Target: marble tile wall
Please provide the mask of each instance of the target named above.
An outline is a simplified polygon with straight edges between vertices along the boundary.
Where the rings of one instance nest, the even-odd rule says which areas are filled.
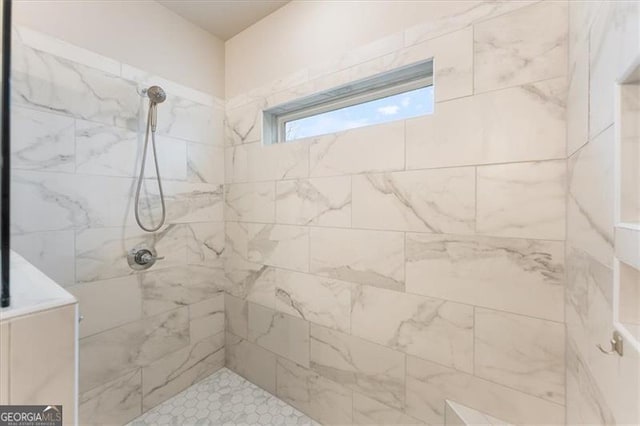
[[[12,103],[12,247],[77,297],[83,320],[80,325],[80,423],[123,424],[224,366],[224,272],[222,260],[225,244],[223,213],[224,184],[223,101],[25,28],[14,29]],[[158,107],[158,155],[167,203],[168,224],[155,234],[141,232],[133,218],[133,197],[142,149],[138,130],[144,125],[146,102],[136,91],[152,83],[162,85],[168,93],[167,101]],[[135,273],[127,266],[126,251],[143,242],[155,247],[164,258],[146,273]],[[142,219],[149,220],[158,216],[159,199],[152,169],[148,162]]]
[[[606,344],[613,330],[614,247],[623,242],[614,230],[615,186],[614,177],[616,126],[620,125],[615,114],[615,96],[616,82],[625,70],[640,57],[640,5],[636,2],[569,2],[569,48],[568,159],[567,240],[566,335],[566,403],[568,424],[640,424],[640,354],[626,341],[624,357],[605,356],[596,349],[595,344]]]
[[[319,421],[328,424],[443,424],[446,398],[512,423],[561,424],[565,422],[565,268],[566,120],[568,43],[567,2],[479,2],[464,13],[436,17],[420,26],[381,39],[331,63],[294,71],[271,84],[227,100],[225,134],[226,231],[225,270],[229,285],[225,294],[227,366]],[[278,104],[430,57],[434,58],[436,111],[431,115],[270,146],[262,146],[261,110]]]

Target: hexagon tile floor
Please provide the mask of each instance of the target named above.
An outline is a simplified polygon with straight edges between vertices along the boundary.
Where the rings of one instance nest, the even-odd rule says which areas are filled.
[[[288,404],[253,384],[228,369],[224,368],[207,378],[195,384],[179,394],[150,410],[131,422],[128,426],[167,425],[191,426],[196,425],[250,426],[257,425],[292,425],[319,426],[319,424]]]

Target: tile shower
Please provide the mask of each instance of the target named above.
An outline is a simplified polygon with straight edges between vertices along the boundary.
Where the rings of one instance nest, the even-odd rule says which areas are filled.
[[[79,298],[81,312],[79,385],[80,423],[125,424],[150,411],[135,422],[152,424],[193,395],[224,377],[244,389],[244,384],[224,369],[202,382],[224,366],[295,408],[296,421],[307,422],[300,412],[323,424],[444,424],[447,399],[513,424],[640,424],[640,358],[631,346],[620,360],[602,355],[594,345],[608,342],[613,326],[614,182],[614,82],[619,72],[640,49],[638,2],[440,2],[438,12],[421,24],[386,34],[329,61],[281,71],[271,83],[255,81],[228,59],[225,72],[237,80],[223,100],[19,26],[14,33],[12,247]],[[262,110],[428,58],[434,58],[435,114],[275,145],[263,145]],[[170,96],[159,110],[159,150],[168,204],[168,225],[155,235],[136,229],[131,207],[140,142],[140,88],[161,81]],[[127,250],[143,240],[167,257],[147,272],[133,273],[126,263]],[[227,58],[243,58],[248,69],[262,65],[238,45],[227,43]],[[152,208],[159,207],[154,184],[146,192]],[[245,38],[259,46],[263,40],[249,32]]]

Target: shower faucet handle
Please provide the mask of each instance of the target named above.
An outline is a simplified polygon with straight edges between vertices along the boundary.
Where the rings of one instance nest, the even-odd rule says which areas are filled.
[[[129,251],[127,258],[130,267],[135,270],[144,270],[149,268],[154,265],[156,261],[164,259],[164,256],[158,256],[154,248],[145,245],[141,245],[136,247]]]

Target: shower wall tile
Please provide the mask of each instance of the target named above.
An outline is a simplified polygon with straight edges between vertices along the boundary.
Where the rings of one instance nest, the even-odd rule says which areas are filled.
[[[86,283],[67,288],[79,301],[80,313],[84,318],[79,326],[80,339],[140,319],[142,315],[143,298],[138,276],[129,276],[100,281]]]
[[[12,191],[13,195],[13,247],[82,300],[80,388],[81,422],[124,423],[140,414],[142,398],[141,369],[145,369],[145,378],[179,368],[178,377],[169,377],[155,391],[146,386],[145,407],[178,391],[188,381],[207,374],[224,365],[224,289],[229,288],[222,257],[225,250],[223,187],[224,179],[224,104],[222,100],[23,27],[14,33],[12,87],[14,145]],[[152,83],[161,85],[167,91],[167,100],[158,107],[157,152],[167,206],[168,225],[153,234],[140,231],[134,219],[133,202],[140,165],[147,104],[137,90]],[[160,200],[152,152],[148,155],[140,202],[142,221],[151,226],[160,219]],[[145,273],[136,273],[127,266],[126,252],[141,242],[156,248],[163,259]],[[210,359],[218,362],[193,362],[197,359]],[[217,345],[208,345],[217,333]]]
[[[142,369],[143,378],[142,383],[143,398],[142,403],[142,410],[146,411],[177,394],[193,384],[213,373],[224,366],[224,333],[219,333],[168,355],[150,364]]]
[[[214,222],[191,223],[186,226],[187,250],[187,263],[190,265],[203,265],[211,267],[222,267],[222,260],[225,250],[225,241],[224,222]]]
[[[354,291],[352,303],[352,318],[351,333],[355,336],[361,337],[372,342],[464,371],[473,373],[474,319],[473,306],[422,297],[363,285],[357,287]]]
[[[248,340],[283,357],[295,362],[300,365],[307,367],[309,366],[309,323],[304,320],[278,312],[273,310],[253,303],[249,303],[248,310]]]
[[[224,287],[221,283],[217,285],[212,279],[200,279],[199,274],[194,273],[193,268],[177,266],[169,269],[152,269],[138,275],[142,294],[142,309],[144,315],[151,316],[214,297],[223,291]]]
[[[351,329],[351,295],[353,284],[330,278],[279,269],[276,272],[275,297],[275,309],[279,311],[311,322],[320,325],[348,333]]]
[[[575,247],[579,247],[591,255],[601,263],[609,267],[613,267],[614,221],[614,128],[609,128],[570,157],[568,161],[568,193],[567,210],[568,222],[568,243]]]
[[[272,266],[305,272],[309,271],[309,234],[308,229],[304,227],[284,225],[269,225],[251,224],[248,228],[248,260]]]
[[[21,234],[16,234],[11,236],[11,249],[19,253],[33,265],[44,273],[58,284],[64,286],[69,286],[75,284],[75,263],[74,259],[75,251],[75,235],[73,230],[65,231],[50,231]]]
[[[405,357],[402,353],[337,331],[311,324],[310,330],[311,336],[310,353],[311,369],[327,379],[338,382],[347,388],[364,394],[395,408],[403,409],[405,397]]]
[[[237,108],[227,110],[225,118],[225,145],[240,145],[259,141],[262,136],[262,111],[266,108],[266,103],[257,101],[259,102],[252,102]]]
[[[429,424],[443,424],[444,420],[445,400],[449,399],[471,407],[482,407],[483,412],[511,423],[522,424],[564,424],[564,407],[559,405],[483,379],[478,377],[408,355],[407,360],[407,395],[406,412],[410,415],[424,421]]]
[[[211,299],[205,300],[189,305],[190,331],[190,340],[191,344],[225,331],[225,309],[224,304],[225,298],[224,293],[219,293]]]
[[[482,92],[565,75],[567,56],[567,22],[568,2],[541,2],[474,25],[474,47],[475,91]],[[543,21],[545,31],[540,31]]]
[[[367,228],[406,231],[473,233],[475,226],[475,167],[434,170],[357,175],[353,177],[353,226],[359,228]]]
[[[106,226],[122,226],[131,183],[130,179],[89,176],[78,179],[74,174],[29,171],[13,170],[12,175],[12,198],[11,202],[12,218],[12,233],[64,230]]]
[[[273,394],[276,394],[276,364],[277,356],[271,352],[257,345],[230,333],[227,333],[225,339],[226,365],[228,368],[241,375],[253,383]]]
[[[551,161],[547,162],[524,163],[477,167],[477,232],[490,235],[555,240],[564,240],[565,233],[565,161]]]
[[[508,386],[549,401],[564,405],[565,385],[565,342],[564,323],[546,321],[497,311],[475,308],[475,374],[488,380]]]
[[[225,192],[225,220],[230,221],[245,221],[250,222],[273,223],[275,219],[275,184],[272,182],[261,182],[259,183],[248,183],[232,184],[226,185]]]
[[[245,298],[259,304],[269,307],[273,307],[275,302],[275,297],[274,268],[269,266],[251,262],[237,258],[229,258],[225,260],[225,271],[227,282],[227,293],[236,297]]]
[[[566,134],[565,114],[566,100],[566,84],[563,78],[524,84],[520,86],[453,100],[436,104],[434,114],[406,120],[406,168],[413,169],[552,159],[564,158]],[[460,117],[464,117],[464,126],[460,125]]]
[[[94,423],[103,424],[124,424],[137,417],[142,414],[142,378],[141,369],[137,369],[133,371],[79,395],[79,424],[90,424]]]
[[[404,291],[404,235],[399,232],[392,232],[311,228],[310,233],[310,272],[341,280],[397,290]]]
[[[276,374],[276,395],[280,398],[323,424],[351,424],[353,399],[351,390],[345,388],[337,383],[327,379],[315,372],[282,358],[278,358]]]
[[[567,97],[567,151],[569,156],[588,141],[589,134],[589,61],[588,40],[583,37],[578,37],[579,42],[578,46],[570,45],[569,54],[568,90]],[[572,23],[575,17],[571,16],[569,22]]]
[[[224,184],[224,148],[220,146],[211,146],[195,143],[187,143],[186,174],[187,179],[192,182],[215,184]],[[163,143],[163,153],[164,151],[164,145]]]
[[[12,50],[12,76],[11,99],[13,104],[48,111],[54,111],[73,117],[131,129],[136,129],[140,99],[134,83],[108,73],[44,52],[35,50],[25,45]]]
[[[563,294],[564,290],[564,243],[556,241],[532,240],[476,236],[436,235],[409,233],[406,237],[406,288],[407,292],[516,313],[563,322],[564,314]]]
[[[144,136],[134,131],[82,120],[76,120],[75,127],[76,153],[76,172],[83,174],[130,177],[138,177],[140,170],[143,151]],[[162,178],[172,180],[186,180],[186,142],[164,136],[156,136],[159,167]],[[145,177],[155,179],[154,155],[150,139],[147,151],[147,161],[145,167]]]
[[[170,353],[189,345],[189,325],[188,308],[184,307],[153,317],[147,318],[85,338],[80,340],[80,352],[79,385],[81,393],[107,383],[113,378],[121,375],[157,360]]]
[[[590,30],[589,63],[589,136],[593,138],[613,124],[615,115],[616,84],[625,72],[631,68],[640,52],[640,46],[638,38],[638,17],[640,9],[636,2],[602,2],[598,8]]]
[[[297,141],[293,143],[265,145],[260,142],[249,143],[225,148],[225,169],[226,183],[234,183],[301,178],[308,177],[309,142]]]
[[[88,282],[123,276],[131,275],[135,272],[129,267],[126,259],[128,250],[140,244],[145,244],[156,249],[159,256],[165,256],[163,260],[158,261],[156,269],[168,269],[182,266],[186,263],[187,247],[185,228],[180,225],[169,225],[160,232],[153,234],[146,233],[136,228],[99,228],[83,230],[76,234],[76,282]]]
[[[64,115],[50,113],[16,106],[11,109],[11,168],[16,169],[24,169],[44,171],[56,171],[74,173],[75,150],[74,141],[74,119]]]
[[[391,123],[360,128],[313,138],[309,147],[309,173],[311,177],[330,176],[368,172],[400,170],[404,168],[404,123],[400,121]]]
[[[225,328],[227,332],[244,339],[248,339],[248,303],[243,299],[232,296],[228,294],[225,294],[225,300],[224,304],[225,312]]]
[[[336,227],[347,227],[351,226],[352,195],[351,177],[346,176],[319,178],[276,181],[276,222],[286,224],[327,226]]]
[[[435,5],[431,11],[429,20],[423,23],[410,27],[404,31],[405,45],[411,45],[421,41],[428,40],[453,31],[467,27],[474,23],[482,21],[522,8],[537,1],[528,1],[491,3],[485,2],[472,2],[450,3],[439,4]]]
[[[412,417],[399,410],[387,406],[374,399],[368,397],[357,392],[353,392],[353,425],[421,425],[425,423]]]

